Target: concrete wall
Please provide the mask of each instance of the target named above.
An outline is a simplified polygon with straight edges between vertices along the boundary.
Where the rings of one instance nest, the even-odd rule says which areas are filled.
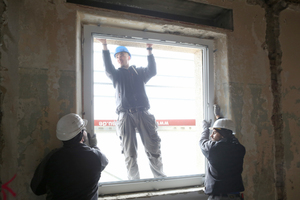
[[[16,176],[9,186],[18,196],[14,197],[6,190],[7,199],[44,199],[44,197],[37,197],[31,192],[29,184],[35,169],[43,157],[52,149],[61,145],[55,136],[56,123],[61,116],[68,113],[81,111],[80,90],[81,80],[79,75],[81,63],[80,51],[81,23],[110,25],[135,29],[146,29],[157,32],[165,32],[197,37],[213,37],[215,41],[215,102],[220,104],[224,114],[233,118],[237,126],[237,136],[247,149],[243,173],[246,199],[252,200],[279,199],[297,199],[300,194],[299,188],[300,184],[300,158],[299,154],[300,108],[299,54],[300,44],[300,5],[292,5],[280,12],[275,12],[259,1],[251,0],[204,0],[200,2],[233,9],[234,32],[221,29],[130,14],[85,7],[67,3],[63,0],[36,0],[6,1],[0,0],[1,21],[0,82],[1,123],[0,138],[0,186]]]

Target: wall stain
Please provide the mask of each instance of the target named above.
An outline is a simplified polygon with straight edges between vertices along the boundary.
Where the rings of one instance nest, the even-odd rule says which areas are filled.
[[[70,110],[75,107],[76,101],[76,97],[75,90],[76,92],[76,87],[75,82],[76,84],[75,76],[76,78],[75,72],[66,71],[62,71],[59,81],[59,93],[58,100],[60,103],[60,108],[61,112],[59,118],[60,118],[66,114],[70,113]]]
[[[253,194],[253,199],[274,199],[274,192],[275,191],[271,192],[273,187],[272,183],[274,182],[274,172],[273,167],[274,163],[271,156],[269,155],[273,153],[273,144],[269,142],[272,137],[272,127],[270,123],[269,124],[268,110],[262,106],[266,104],[266,100],[262,96],[262,92],[264,85],[254,84],[249,84],[248,86],[250,90],[252,99],[253,110],[251,112],[251,119],[250,117],[251,124],[256,125],[255,140],[261,142],[257,146],[257,159],[254,163],[255,170],[256,172],[253,176],[253,181],[255,184],[255,191]],[[264,192],[268,190],[270,192]]]
[[[20,130],[18,137],[18,167],[22,166],[22,162],[26,157],[26,153],[27,147],[33,144],[38,138],[42,137],[45,142],[47,141],[47,136],[42,134],[45,133],[44,126],[44,115],[46,110],[49,105],[47,90],[48,88],[47,82],[48,78],[46,69],[36,69],[20,68],[19,71],[20,76],[19,85],[19,99],[18,120],[17,124]],[[48,138],[50,137],[48,132]],[[36,139],[36,135],[39,136]]]
[[[278,200],[286,200],[287,198],[285,181],[286,177],[285,165],[284,154],[285,150],[283,142],[283,128],[282,107],[282,103],[281,96],[282,98],[281,87],[281,73],[282,69],[281,67],[282,57],[282,53],[279,38],[280,33],[279,16],[280,12],[288,6],[284,4],[282,0],[277,3],[272,5],[265,4],[267,26],[266,31],[266,42],[268,46],[268,54],[270,66],[271,76],[271,86],[273,97],[273,109],[271,118],[274,130],[275,150],[275,167],[276,171],[275,176],[276,187],[277,197]]]
[[[47,80],[48,80],[47,69],[31,69],[21,68],[19,69],[20,77],[20,87],[19,91],[20,99],[28,99],[35,98],[41,106],[48,106],[49,104],[48,96],[47,91],[48,87]]]
[[[274,167],[272,166],[263,166],[263,163],[255,161],[254,162],[254,166],[256,170],[256,172],[253,176],[253,179],[254,183],[259,187],[255,187],[255,189],[252,195],[253,198],[251,199],[260,200],[268,200],[275,199],[274,187],[273,184],[268,184],[274,182],[273,176],[274,178],[274,171],[269,169]],[[262,152],[261,158],[263,159],[266,155],[263,153]],[[272,163],[269,164],[272,165]]]
[[[3,112],[2,108],[4,97],[7,91],[5,87],[0,86],[0,106],[1,104],[0,111],[0,165],[4,164],[3,163],[2,156],[2,151],[5,145],[5,143],[3,137],[2,122]]]
[[[291,147],[294,146],[298,146],[295,144],[293,144],[292,133],[290,127],[290,123],[288,122],[292,121],[296,122],[297,125],[300,129],[300,120],[298,116],[294,113],[285,112],[284,114],[283,112],[284,126],[283,134],[284,136],[284,142],[285,146]],[[286,148],[284,154],[285,158],[286,166],[288,169],[291,167],[291,163],[295,158],[294,154],[299,155],[299,151],[297,147],[296,148],[296,149],[292,151],[291,148]]]
[[[296,92],[300,92],[300,87],[290,86],[289,88],[285,88],[282,93],[282,97],[286,97],[286,95],[287,95],[294,90],[296,90]],[[298,103],[298,100],[297,101]]]
[[[244,104],[244,99],[243,101],[244,94],[243,85],[242,85],[239,83],[232,83],[231,81],[230,86],[230,92],[231,96],[230,103],[233,105],[229,107],[231,107],[234,114],[234,118],[236,129],[235,131],[237,135],[241,134],[242,124],[242,112]]]
[[[43,140],[46,145],[49,141],[50,141],[51,137],[50,133],[48,129],[45,129],[41,131],[41,137]]]
[[[28,146],[32,145],[36,142],[40,142],[41,139],[43,143],[48,144],[51,139],[51,134],[48,128],[49,126],[47,119],[49,109],[48,80],[48,69],[36,69],[20,68],[19,71],[20,75],[19,88],[19,99],[18,120],[17,124],[20,128],[20,132],[18,136],[18,157],[17,159],[19,167],[23,165],[23,161],[25,160],[27,155],[26,152]],[[59,87],[59,95],[56,103],[59,104],[62,112],[61,115],[64,115],[71,112],[69,111],[74,107],[76,99],[75,96],[75,72],[63,71],[58,81]]]
[[[251,123],[256,125],[257,129],[256,130],[258,134],[258,136],[262,136],[262,131],[266,129],[270,136],[272,133],[272,129],[269,123],[268,112],[268,110],[264,108],[263,107],[264,104],[266,104],[266,99],[262,98],[262,90],[264,86],[261,85],[251,84],[249,86],[251,92],[252,98],[253,110],[251,113]]]
[[[270,66],[271,86],[273,98],[273,107],[271,120],[273,125],[275,148],[275,157],[274,155],[276,173],[275,174],[275,178],[277,198],[279,200],[286,200],[287,198],[285,183],[286,174],[285,167],[284,155],[283,132],[283,123],[282,108],[281,73],[282,69],[281,67],[282,57],[282,53],[279,39],[280,31],[279,17],[281,12],[288,7],[287,1],[279,0],[275,0],[271,1],[267,0],[247,0],[247,3],[251,4],[258,5],[265,9],[266,27],[266,34],[265,36],[266,42],[265,42],[268,53],[269,62]]]
[[[214,103],[219,105],[222,109],[221,110],[221,115],[228,118],[233,118],[231,117],[230,108],[230,100],[229,102],[230,83],[225,82],[227,83],[219,83],[222,84],[222,88],[221,86],[218,92],[215,88],[215,96],[218,96],[218,99],[216,99],[215,98]]]

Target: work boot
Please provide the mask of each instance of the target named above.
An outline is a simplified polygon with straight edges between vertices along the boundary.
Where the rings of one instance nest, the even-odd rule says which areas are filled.
[[[221,117],[220,110],[220,109],[219,105],[215,104],[214,103],[213,108],[214,114],[217,120],[219,117]]]

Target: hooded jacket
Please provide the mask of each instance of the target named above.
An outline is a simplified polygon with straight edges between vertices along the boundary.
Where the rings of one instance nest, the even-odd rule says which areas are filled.
[[[209,140],[209,129],[205,129],[202,133],[201,138],[199,144],[202,151],[204,155],[208,160],[208,165],[206,174],[205,179],[205,193],[218,195],[244,191],[244,187],[241,174],[243,170],[243,161],[245,153],[245,147],[239,143],[238,139],[233,136],[228,138],[224,138],[216,142]]]
[[[72,144],[73,145],[66,144],[62,147],[53,151],[46,156],[37,168],[31,182],[31,190],[37,195],[47,194],[46,200],[97,200],[98,182],[102,172],[108,163],[106,156],[99,151],[98,147],[92,148],[82,143]]]
[[[118,113],[133,108],[142,108],[149,109],[150,107],[149,101],[145,89],[145,85],[152,77],[156,75],[156,65],[154,57],[152,54],[147,56],[148,62],[148,67],[141,67],[137,68],[134,65],[129,67],[128,69],[122,68],[115,69],[112,63],[110,53],[108,50],[103,50],[103,54],[104,64],[107,76],[112,80],[115,89],[116,107],[116,112]]]

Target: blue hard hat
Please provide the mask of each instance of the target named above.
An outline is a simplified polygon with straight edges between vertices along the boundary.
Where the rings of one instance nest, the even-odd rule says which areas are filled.
[[[131,55],[127,48],[124,46],[118,46],[115,51],[114,57],[116,57],[116,54],[121,52],[125,52],[129,54],[130,58],[131,56]]]

